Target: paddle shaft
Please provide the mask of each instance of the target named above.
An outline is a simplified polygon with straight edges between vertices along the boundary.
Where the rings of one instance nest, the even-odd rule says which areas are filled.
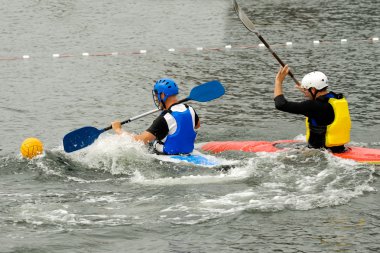
[[[154,113],[160,111],[160,109],[154,109],[150,111],[144,113],[128,119],[121,122],[121,125],[128,123],[135,120],[146,116]],[[178,103],[182,103],[187,101],[190,100],[188,97],[177,102]],[[102,132],[112,129],[112,125],[107,127],[101,130],[104,131]]]
[[[284,68],[285,64],[273,50],[267,42],[255,28],[253,23],[248,17],[241,9],[239,5],[237,4],[236,0],[234,0],[234,6],[235,10],[237,13],[239,18],[246,28],[250,31],[256,34],[257,36],[260,40],[271,53],[273,56],[281,65]],[[293,73],[289,70],[288,74],[298,86],[300,85],[299,81],[294,77]]]
[[[270,46],[262,36],[257,32],[258,31],[254,32],[263,43],[266,47],[271,53],[273,56],[281,65],[283,68],[285,65],[285,64],[279,57],[272,49]],[[294,77],[293,73],[289,70],[288,74],[293,80],[296,84],[297,85],[299,85],[299,81]]]

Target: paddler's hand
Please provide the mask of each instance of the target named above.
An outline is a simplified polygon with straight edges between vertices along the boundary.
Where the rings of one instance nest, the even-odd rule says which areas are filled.
[[[279,72],[277,73],[276,80],[276,84],[278,81],[281,86],[286,76],[290,71],[288,65],[284,65],[286,66],[280,68]],[[301,86],[301,82],[300,84],[297,80],[297,84],[294,87],[300,91],[300,92],[304,93],[304,89]]]
[[[285,67],[280,67],[280,68],[276,76],[275,81],[274,94],[274,98],[276,98],[278,96],[283,94],[282,88],[283,84],[283,82],[286,76],[289,72],[289,68],[288,65],[283,66]]]
[[[115,121],[111,123],[112,127],[112,128],[116,133],[117,134],[119,135],[123,133],[123,131],[121,127],[121,122],[119,121]]]
[[[285,67],[280,67],[280,68],[276,76],[275,82],[278,83],[282,84],[286,76],[289,72],[289,68],[288,65],[283,66]]]

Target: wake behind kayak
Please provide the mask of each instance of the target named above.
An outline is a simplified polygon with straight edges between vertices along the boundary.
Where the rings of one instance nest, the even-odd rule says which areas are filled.
[[[209,142],[201,147],[202,150],[207,151],[214,153],[219,153],[227,151],[231,151],[254,152],[252,153],[261,152],[268,152],[268,153],[285,151],[287,149],[283,144],[293,144],[300,145],[306,148],[306,143],[295,140],[280,140],[278,141],[215,141]],[[348,146],[346,151],[342,153],[330,153],[333,155],[345,159],[350,159],[362,163],[376,164],[380,164],[380,150],[378,149],[360,147],[352,146]]]

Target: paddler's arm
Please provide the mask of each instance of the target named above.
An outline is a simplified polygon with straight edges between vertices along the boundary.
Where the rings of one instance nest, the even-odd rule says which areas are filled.
[[[198,121],[194,128],[197,129],[201,128],[200,127],[200,120],[198,120]]]
[[[120,121],[114,121],[116,122],[112,122],[112,127],[115,132],[119,135],[124,134],[126,134],[130,136],[136,141],[141,141],[145,143],[143,144],[146,144],[155,140],[156,138],[152,133],[145,131],[138,135],[135,135],[126,131],[124,131],[121,127],[121,125]]]
[[[287,101],[287,100],[283,94],[283,82],[286,76],[289,72],[289,68],[288,65],[283,66],[285,67],[281,67],[276,76],[275,82],[274,93],[274,97],[275,105],[276,109],[286,112],[297,114],[301,114],[307,116],[311,116],[307,114],[311,111],[315,111],[319,108],[314,108],[317,104],[313,102],[308,100],[307,101],[299,102],[293,102]],[[302,90],[301,87],[300,90]]]
[[[199,129],[200,127],[200,119],[196,112],[194,110],[195,114],[195,124],[194,129]]]
[[[142,133],[138,135],[134,135],[133,138],[137,141],[141,141],[145,143],[143,144],[147,144],[154,141],[156,138],[152,133],[145,131],[143,132]]]

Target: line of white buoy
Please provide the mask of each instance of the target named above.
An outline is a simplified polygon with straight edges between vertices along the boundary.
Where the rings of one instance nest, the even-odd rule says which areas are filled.
[[[257,48],[255,47],[262,48],[266,46],[262,43],[256,45],[226,45],[223,47],[208,48],[202,47],[196,47],[195,50],[200,51],[215,51],[228,50],[233,48],[242,49],[253,48]],[[127,55],[142,54],[146,54],[149,52],[145,49],[140,49],[139,51],[129,52],[130,53],[124,52],[96,53],[83,52],[80,56],[85,57],[94,56],[110,56]],[[1,57],[0,55],[0,60],[15,60],[22,59],[26,60],[32,57],[29,55],[23,55],[20,57]],[[77,57],[80,55],[74,54],[64,54],[54,53],[51,58],[62,58],[73,57]],[[183,48],[177,49],[173,48],[169,48],[167,52],[183,52],[187,51],[194,50],[194,48]],[[313,42],[314,47],[321,44],[337,43],[337,41],[315,40]],[[355,42],[362,41],[375,43],[379,41],[379,37],[373,37],[366,40],[349,40]],[[294,42],[289,41],[283,44],[272,44],[271,47],[277,47],[281,46],[292,47]],[[347,39],[341,39],[339,44],[346,44],[350,41]]]

